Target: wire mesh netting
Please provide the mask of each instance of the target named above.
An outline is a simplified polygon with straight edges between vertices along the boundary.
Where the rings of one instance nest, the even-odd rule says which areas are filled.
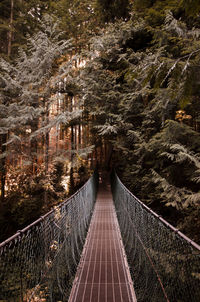
[[[96,192],[98,180],[97,174],[94,174],[82,188],[70,198],[32,224],[5,241],[0,246],[0,302],[11,301],[49,301],[56,302],[67,301],[69,296],[73,281],[80,258],[96,197]]]
[[[200,251],[199,246],[190,240],[180,232],[167,223],[167,222],[156,214],[140,201],[131,193],[127,189],[121,182],[117,176],[113,174],[112,181],[112,187],[113,195],[120,227],[124,244],[137,298],[138,302],[160,302],[164,301],[177,302],[200,302]]]

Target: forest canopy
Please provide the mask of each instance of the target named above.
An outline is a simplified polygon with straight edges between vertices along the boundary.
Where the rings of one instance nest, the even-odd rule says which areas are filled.
[[[46,1],[3,0],[0,4],[0,37],[2,42],[0,48],[0,144],[1,152],[0,159],[1,185],[0,224],[4,230],[4,236],[8,236],[32,221],[73,192],[85,181],[97,164],[104,169],[115,168],[123,181],[134,194],[190,237],[199,242],[200,185],[200,94],[199,90],[200,54],[200,0],[185,1],[171,0],[166,1],[156,0],[116,0],[110,1],[98,0],[70,1],[66,0]],[[70,182],[67,193],[62,181],[67,178]]]

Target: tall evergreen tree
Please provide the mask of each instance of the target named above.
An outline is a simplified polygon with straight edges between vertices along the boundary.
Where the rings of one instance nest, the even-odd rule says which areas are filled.
[[[62,122],[57,116],[50,124],[45,122],[49,119],[44,119],[45,125],[43,125],[40,116],[42,114],[49,115],[50,105],[52,101],[51,96],[53,87],[50,84],[50,78],[54,75],[55,69],[59,67],[56,63],[56,59],[69,49],[71,45],[69,40],[65,41],[59,40],[59,33],[55,20],[47,16],[45,23],[41,23],[41,31],[28,39],[28,44],[26,53],[22,48],[19,52],[19,56],[15,63],[10,63],[2,59],[0,64],[1,72],[1,92],[0,96],[1,116],[1,126],[0,130],[3,138],[5,136],[8,141],[2,141],[2,145],[3,151],[1,155],[2,161],[2,166],[5,165],[5,160],[8,155],[6,148],[9,144],[9,150],[16,151],[19,156],[23,139],[27,137],[27,133],[31,133],[32,137],[30,147],[31,153],[26,155],[27,159],[33,163],[37,160],[37,141],[36,137],[33,133],[38,133],[40,124],[42,134],[48,133],[52,126]],[[1,195],[4,199],[5,173],[5,169],[2,169]],[[26,153],[27,149],[22,151]]]
[[[38,21],[42,19],[43,14],[48,12],[49,8],[50,1],[48,0],[43,1],[39,0],[33,0],[29,1],[25,0],[2,0],[0,4],[0,36],[2,43],[0,47],[0,54],[5,56],[6,54],[11,59],[10,55],[12,54],[12,57],[15,57],[17,53],[17,49],[21,46],[26,44],[26,39],[28,34],[32,35],[35,30],[38,29],[39,22]]]

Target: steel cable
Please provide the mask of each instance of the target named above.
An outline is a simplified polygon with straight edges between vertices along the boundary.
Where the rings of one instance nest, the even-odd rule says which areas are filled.
[[[200,302],[200,247],[169,224],[163,219],[156,214],[140,201],[122,184],[116,174],[112,174],[112,190],[119,223],[133,281],[138,302],[160,302],[164,301],[177,302]]]
[[[4,302],[31,301],[49,301],[53,302],[58,301],[67,301],[79,261],[94,205],[97,191],[98,177],[96,172],[81,189],[70,198],[32,224],[0,244],[0,301]]]

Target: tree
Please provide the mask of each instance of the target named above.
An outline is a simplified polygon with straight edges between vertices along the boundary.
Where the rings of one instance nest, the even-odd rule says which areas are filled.
[[[59,116],[49,123],[48,118],[44,120],[45,126],[40,118],[41,114],[48,116],[50,108],[52,88],[49,81],[58,67],[55,60],[62,55],[62,53],[70,49],[71,45],[69,40],[65,41],[59,39],[59,32],[54,19],[47,16],[45,20],[41,25],[42,30],[37,33],[28,39],[27,53],[21,48],[18,58],[14,64],[1,59],[1,110],[2,117],[1,120],[1,134],[10,138],[7,142],[1,143],[4,150],[1,156],[4,160],[3,164],[5,165],[5,159],[9,150],[5,151],[5,146],[14,148],[18,157],[23,151],[26,158],[33,166],[37,159],[37,140],[34,132],[45,134],[50,130],[52,126],[62,122]],[[23,141],[31,134],[31,141],[30,148],[22,150]],[[2,200],[4,197],[4,191],[5,181],[2,181]],[[47,157],[48,150],[45,152]],[[39,123],[41,129],[39,132]]]
[[[82,96],[89,119],[90,127],[96,142],[111,144],[112,148],[112,160],[121,176],[131,190],[143,200],[153,205],[158,211],[170,213],[175,210],[180,220],[184,212],[182,226],[187,219],[187,215],[195,215],[199,208],[197,201],[199,197],[199,139],[197,115],[194,111],[199,112],[199,101],[198,78],[199,68],[197,63],[200,55],[199,32],[198,28],[189,29],[186,22],[178,20],[175,13],[175,1],[163,4],[162,18],[155,22],[150,17],[153,11],[148,9],[149,17],[142,18],[140,13],[134,12],[132,19],[127,22],[116,22],[107,26],[102,33],[91,40],[90,49],[86,66],[81,73],[81,80]],[[164,11],[164,7],[172,6],[173,11]],[[161,1],[155,1],[152,6],[161,5]],[[183,112],[181,120],[177,115]],[[166,205],[169,210],[164,209],[162,205]]]
[[[97,29],[99,24],[99,21],[95,13],[94,8],[94,1],[90,0],[86,0],[82,1],[76,0],[71,1],[69,0],[59,0],[55,2],[51,2],[50,10],[58,17],[61,22],[61,27],[63,31],[64,37],[69,37],[73,38],[73,43],[75,47],[76,53],[80,52],[81,48],[88,48],[88,40]]]

